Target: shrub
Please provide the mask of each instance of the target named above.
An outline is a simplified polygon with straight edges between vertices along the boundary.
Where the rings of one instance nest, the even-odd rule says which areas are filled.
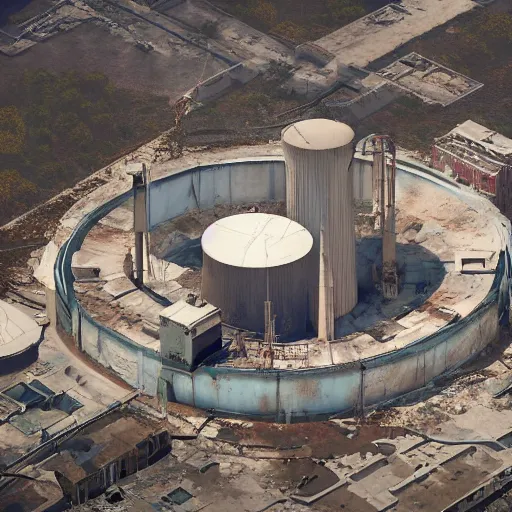
[[[25,132],[25,125],[21,115],[17,108],[13,106],[0,108],[0,154],[10,154],[14,155],[22,152],[24,146]]]
[[[366,14],[364,7],[356,0],[327,0],[327,5],[331,16],[340,23],[346,23],[358,19]]]
[[[271,2],[264,0],[258,0],[255,4],[250,10],[251,15],[266,25],[266,26],[271,27],[276,24],[277,20],[277,11]]]
[[[272,3],[266,0],[249,0],[247,7],[241,4],[237,4],[234,9],[235,15],[243,19],[251,18],[258,22],[266,28],[272,27],[277,23],[278,15],[277,10]]]
[[[26,200],[28,196],[33,196],[37,190],[36,186],[28,180],[22,177],[18,171],[14,170],[5,170],[0,172],[0,204],[3,207],[11,201],[18,201],[21,199]]]
[[[218,23],[219,22],[210,20],[205,22],[201,25],[200,32],[207,37],[213,39],[217,37],[218,33]]]
[[[272,32],[289,40],[299,43],[306,42],[309,38],[307,29],[291,21],[283,21],[275,26],[272,30]]]
[[[266,72],[266,76],[268,79],[277,81],[281,83],[287,80],[291,75],[292,66],[283,61],[271,60]]]

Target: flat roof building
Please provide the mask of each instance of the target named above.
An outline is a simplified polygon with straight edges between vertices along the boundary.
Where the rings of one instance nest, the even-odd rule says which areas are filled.
[[[81,434],[73,437],[63,443],[58,454],[51,458],[41,467],[46,471],[55,471],[56,477],[66,497],[76,506],[100,495],[112,484],[150,465],[169,450],[169,432],[149,422],[130,417],[120,417],[111,423],[104,426],[96,424],[89,427]]]

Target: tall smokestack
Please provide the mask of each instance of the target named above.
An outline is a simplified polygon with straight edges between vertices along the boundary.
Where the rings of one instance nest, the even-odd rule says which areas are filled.
[[[328,319],[331,314],[336,319],[350,312],[357,302],[357,287],[355,253],[355,236],[353,210],[353,187],[352,176],[349,169],[353,154],[354,131],[346,124],[324,119],[310,119],[293,124],[282,130],[282,142],[286,163],[287,187],[287,214],[289,218],[299,223],[308,229],[314,240],[313,250],[317,272],[312,272],[309,278],[310,315],[313,324],[318,330],[319,324],[319,282],[320,272],[330,280],[332,275],[333,301],[325,300],[325,292],[323,295],[324,307],[332,308],[333,312],[325,312]],[[320,242],[323,223],[323,249],[325,253],[322,259],[322,269],[320,269]],[[322,331],[329,330],[323,321]]]

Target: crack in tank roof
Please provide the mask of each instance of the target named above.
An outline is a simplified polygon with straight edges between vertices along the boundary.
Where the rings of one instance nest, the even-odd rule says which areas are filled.
[[[204,252],[214,260],[227,265],[246,268],[263,268],[274,267],[288,264],[298,260],[309,253],[313,244],[313,239],[310,233],[301,225],[285,217],[262,213],[247,213],[228,217],[218,220],[207,228],[202,236],[201,243]]]

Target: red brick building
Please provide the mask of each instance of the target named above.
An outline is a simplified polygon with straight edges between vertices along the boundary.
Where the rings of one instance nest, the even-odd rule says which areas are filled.
[[[444,136],[436,140],[432,148],[432,166],[441,171],[482,192],[495,196],[495,201],[500,210],[510,218],[512,211],[512,205],[510,205],[512,198],[512,140],[475,122],[468,120],[455,128]]]

